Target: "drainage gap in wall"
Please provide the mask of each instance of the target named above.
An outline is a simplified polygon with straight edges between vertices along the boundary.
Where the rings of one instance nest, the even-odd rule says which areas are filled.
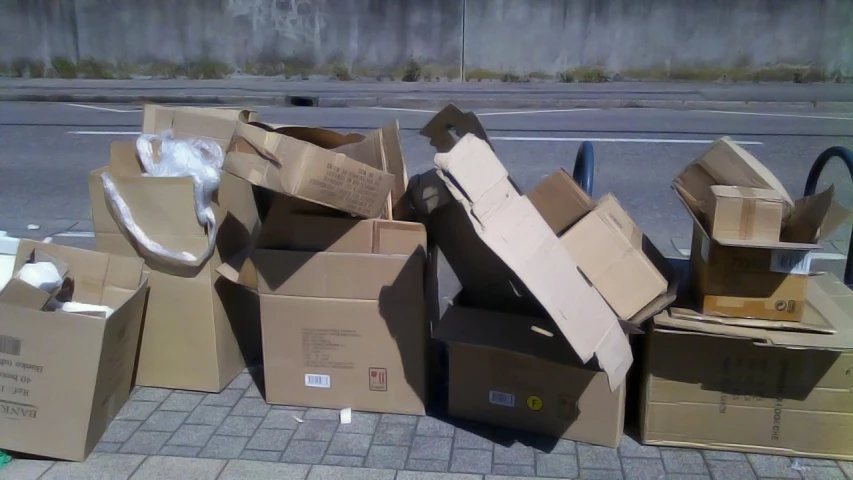
[[[319,103],[319,97],[302,96],[298,96],[286,95],[285,99],[285,103],[287,106],[300,107],[317,107]]]

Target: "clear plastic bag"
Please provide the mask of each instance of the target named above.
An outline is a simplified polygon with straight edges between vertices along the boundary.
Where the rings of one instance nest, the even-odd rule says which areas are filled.
[[[215,142],[199,139],[175,139],[171,130],[165,130],[159,135],[143,134],[137,139],[136,148],[146,176],[151,177],[191,177],[193,182],[195,211],[199,224],[206,226],[208,239],[208,247],[200,256],[186,251],[170,251],[147,236],[135,222],[130,208],[122,198],[116,186],[107,172],[102,173],[101,177],[107,199],[123,228],[135,240],[139,247],[158,260],[165,263],[194,267],[202,266],[213,253],[217,228],[213,210],[211,206],[213,194],[219,188],[224,155],[220,146]],[[154,161],[154,143],[159,140],[159,162]]]

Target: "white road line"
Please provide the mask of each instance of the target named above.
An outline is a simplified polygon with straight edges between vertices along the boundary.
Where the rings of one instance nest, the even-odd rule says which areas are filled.
[[[68,134],[77,135],[140,135],[140,132],[126,131],[69,131]]]
[[[115,113],[135,113],[141,110],[123,110],[104,107],[85,105],[81,104],[67,103],[63,105],[68,105],[68,106],[94,110],[110,112]]]
[[[425,113],[434,114],[438,112],[433,110],[413,109],[400,108],[382,107],[369,107],[374,110],[397,111],[408,112],[421,113]]]
[[[778,117],[798,118],[815,119],[840,120],[853,121],[853,117],[824,116],[802,115],[791,114],[773,113],[746,112],[726,111],[700,110],[690,110],[691,112],[702,113],[714,113],[718,114],[741,115],[761,116]]]
[[[639,143],[662,144],[711,144],[715,140],[683,139],[634,138],[602,138],[580,137],[526,137],[504,136],[489,137],[491,140],[508,141],[545,142],[580,142],[587,141],[603,143]],[[744,145],[764,145],[763,142],[751,141],[736,141],[737,144]]]
[[[517,115],[539,114],[550,113],[563,113],[587,111],[599,111],[602,109],[594,108],[577,108],[575,109],[540,110],[532,110],[526,111],[522,110],[499,112],[495,112],[477,113],[477,115],[481,117],[486,116]]]
[[[73,231],[63,232],[52,235],[55,237],[78,238],[94,238],[94,232],[80,231],[81,232]]]

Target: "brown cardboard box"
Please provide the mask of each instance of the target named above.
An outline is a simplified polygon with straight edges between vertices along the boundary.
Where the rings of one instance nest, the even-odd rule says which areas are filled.
[[[83,461],[93,449],[130,394],[147,288],[147,280],[141,259],[120,256],[22,240],[17,255],[16,270],[35,252],[42,252],[68,265],[68,275],[74,282],[72,301],[111,307],[115,311],[107,318],[60,312],[41,311],[0,302],[0,449],[59,459]]]
[[[60,276],[65,282],[50,291],[31,285],[19,278],[17,268],[9,282],[0,290],[0,304],[13,305],[35,310],[42,310],[47,307],[51,299],[55,298],[67,281],[68,266],[62,262],[48,255],[40,250],[35,250],[30,257],[23,263],[31,263],[48,262],[53,264]]]
[[[833,201],[834,191],[832,187],[821,193],[793,201],[772,173],[752,156],[725,136],[713,144],[708,151],[682,171],[673,181],[673,187],[693,219],[694,229],[691,262],[698,299],[704,314],[760,318],[770,320],[799,321],[802,315],[807,283],[804,278],[810,271],[811,250],[819,248],[818,242],[851,217],[851,212]],[[768,189],[772,189],[782,197],[785,210],[784,225],[778,242],[715,238],[708,234],[710,199],[715,185]]]
[[[660,311],[675,300],[677,281],[664,257],[645,236],[612,194],[607,195],[595,203],[562,168],[548,177],[526,195],[552,229],[560,238],[560,242],[568,251],[584,275],[595,287],[620,319],[638,324]]]
[[[611,389],[616,390],[623,381],[632,361],[631,349],[616,317],[601,296],[580,273],[576,263],[528,198],[520,194],[487,142],[468,133],[446,153],[438,153],[435,158],[436,171],[455,200],[464,210],[467,222],[479,239],[510,269],[521,285],[530,292],[530,298],[535,298],[554,321],[583,362],[589,362],[595,356],[600,366],[607,374]]]
[[[783,196],[774,190],[716,185],[711,187],[711,194],[708,211],[708,221],[709,231],[712,237],[718,239],[753,240],[758,241],[775,242],[779,241],[785,209]]]
[[[448,342],[448,362],[449,380],[448,413],[452,416],[526,431],[616,448],[619,444],[623,431],[625,400],[625,384],[611,392],[606,374],[583,365],[564,337],[554,334],[556,327],[550,319],[530,317],[450,305],[434,333],[436,338]]]
[[[186,270],[163,264],[139,249],[126,238],[107,207],[100,172],[108,171],[124,200],[132,209],[134,220],[149,237],[167,248],[199,253],[206,249],[208,242],[205,230],[198,222],[194,208],[194,192],[191,178],[143,177],[133,142],[116,142],[111,145],[110,166],[91,173],[89,182],[96,246],[99,251],[132,256],[143,256],[150,279],[150,291],[141,345],[136,384],[149,386],[213,392],[223,390],[246,365],[260,355],[260,327],[256,322],[257,300],[250,294],[220,277],[215,271],[224,258],[230,258],[250,245],[259,228],[259,216],[251,184],[224,172],[213,206],[219,231],[213,256],[198,269]],[[208,136],[226,138],[221,116],[227,114],[235,119],[243,114],[217,109],[151,108],[155,115],[172,111],[176,138],[190,133],[209,132]],[[148,125],[150,116],[146,115],[143,121]],[[230,122],[232,132],[237,120]]]
[[[269,403],[421,415],[425,413],[426,385],[426,363],[428,332],[424,298],[424,274],[426,231],[422,224],[385,220],[361,220],[292,214],[284,207],[273,205],[254,249],[247,258],[236,258],[218,269],[226,277],[255,291],[259,295],[262,330],[266,399]]]
[[[396,180],[405,174],[399,140],[399,126],[394,122],[359,139],[359,135],[344,136],[327,130],[302,127],[281,127],[277,129],[267,125],[239,123],[231,146],[225,160],[224,170],[263,188],[368,218],[384,217],[390,218],[391,211],[405,192],[406,180]]]
[[[260,118],[255,111],[245,110],[193,107],[177,107],[149,104],[143,106],[143,119],[142,132],[146,134],[158,134],[167,129],[172,129],[175,138],[183,139],[188,138],[197,138],[214,141],[222,148],[224,153],[230,144],[237,123],[257,122]]]
[[[653,330],[647,337],[648,345],[644,368],[641,433],[645,444],[762,453],[803,457],[820,457],[844,460],[853,460],[853,380],[850,374],[853,356],[853,293],[832,275],[810,276],[804,323],[832,324],[836,334],[797,331],[792,329],[776,330],[719,324],[663,313],[655,318]]]

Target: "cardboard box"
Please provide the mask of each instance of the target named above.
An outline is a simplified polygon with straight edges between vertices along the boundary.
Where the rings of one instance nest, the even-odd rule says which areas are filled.
[[[793,202],[776,177],[751,155],[725,136],[713,144],[707,152],[691,164],[674,179],[673,187],[693,219],[694,227],[691,261],[698,302],[705,314],[792,321],[799,321],[803,311],[812,250],[820,248],[818,242],[848,220],[853,213],[833,201],[834,188]],[[713,198],[712,187],[718,185],[766,189],[772,189],[782,197],[785,210],[784,225],[778,242],[713,238],[709,233],[709,198]]]
[[[8,283],[4,287],[0,287],[0,303],[36,310],[44,310],[48,305],[51,299],[55,298],[62,288],[65,282],[53,288],[49,291],[44,290],[45,286],[38,287],[25,282],[18,276],[18,272],[23,265],[14,268],[14,272]],[[62,280],[67,281],[68,267],[65,263],[46,254],[40,250],[34,250],[30,258],[25,260],[24,264],[45,262],[53,264]]]
[[[99,251],[130,256],[143,256],[150,279],[150,290],[136,379],[137,385],[199,391],[218,392],[225,388],[246,366],[260,356],[260,327],[256,322],[257,300],[251,294],[221,278],[215,271],[224,259],[235,255],[250,245],[258,233],[260,222],[252,185],[225,172],[212,206],[218,226],[216,247],[211,258],[197,269],[176,269],[147,256],[124,235],[107,206],[100,174],[108,170],[124,201],[131,207],[135,222],[149,237],[167,248],[199,253],[207,249],[208,241],[204,227],[199,225],[194,208],[194,193],[192,179],[143,177],[133,142],[116,142],[111,145],[109,165],[90,174],[89,183],[96,246]],[[225,132],[204,129],[205,125],[226,111],[217,109],[185,109],[166,109],[175,115],[176,137],[191,132],[209,131],[208,135],[226,137]],[[237,125],[231,122],[232,132]]]
[[[143,119],[142,132],[146,134],[159,134],[167,129],[171,129],[176,139],[196,138],[213,141],[219,145],[225,153],[231,142],[235,129],[236,124],[241,123],[258,122],[259,116],[256,112],[249,110],[191,107],[182,106],[176,107],[151,104],[146,104],[143,108]]]
[[[561,169],[548,177],[527,194],[529,198],[575,261],[583,274],[599,292],[620,319],[638,324],[660,311],[676,299],[677,281],[666,260],[610,193],[595,203],[577,184],[568,173]]]
[[[394,122],[359,139],[360,136],[346,136],[326,130],[301,127],[281,127],[277,129],[264,125],[239,123],[231,146],[225,158],[224,170],[263,188],[368,218],[384,217],[391,218],[393,210],[405,192],[406,180],[398,180],[406,174],[400,146],[398,124]]]
[[[59,312],[50,312],[0,302],[0,449],[59,459],[81,461],[91,452],[130,394],[147,288],[142,261],[138,259],[22,240],[17,255],[16,268],[20,268],[36,252],[43,252],[68,266],[68,275],[74,282],[72,301],[111,307],[114,311],[108,318]]]
[[[831,325],[836,334],[797,330],[800,324],[787,323],[783,330],[721,324],[663,313],[655,318],[654,327],[648,336],[644,368],[641,432],[643,444],[739,451],[801,457],[818,457],[845,460],[853,459],[853,380],[850,374],[853,356],[853,293],[831,274],[809,277],[808,298],[802,323]]]
[[[273,204],[255,248],[246,256],[238,257],[218,269],[224,276],[256,292],[259,297],[262,329],[266,399],[269,403],[327,408],[348,408],[367,411],[421,415],[425,413],[428,327],[425,313],[424,286],[426,232],[423,224],[377,219],[363,220],[292,214],[288,208]]]
[[[550,319],[520,316],[500,312],[450,305],[434,333],[435,338],[448,342],[448,413],[455,417],[615,448],[619,445],[623,431],[626,387],[623,383],[611,392],[606,374],[586,366],[580,361],[568,343]]]
[[[774,190],[716,185],[711,187],[711,194],[708,210],[708,220],[709,232],[713,238],[727,240],[727,239],[775,242],[779,241],[785,209],[783,196]]]

